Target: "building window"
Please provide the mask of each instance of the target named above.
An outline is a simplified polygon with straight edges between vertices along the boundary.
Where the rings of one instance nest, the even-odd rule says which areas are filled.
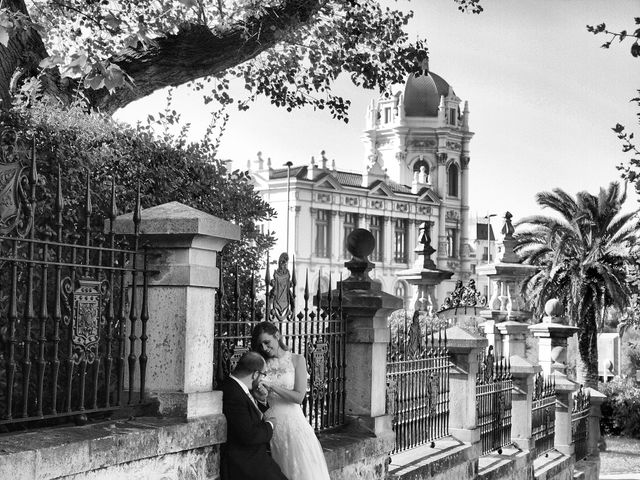
[[[330,245],[331,234],[330,230],[330,212],[326,210],[317,210],[315,222],[315,255],[319,257],[330,257],[331,252]]]
[[[408,236],[407,231],[407,219],[394,219],[394,261],[398,263],[407,263],[407,240]]]
[[[457,233],[456,229],[450,228],[446,230],[447,236],[447,255],[450,257],[458,257],[457,240]]]
[[[343,226],[343,233],[344,237],[343,244],[343,255],[346,259],[350,255],[347,248],[347,238],[350,233],[357,228],[358,218],[358,214],[354,213],[345,213],[344,221]]]
[[[458,197],[458,168],[456,164],[451,164],[448,171],[448,195],[454,197]]]
[[[472,264],[470,265],[471,269],[471,274],[474,275],[476,274],[476,265],[474,264]]]
[[[489,261],[489,249],[488,247],[484,247],[484,252],[482,257],[482,261]]]
[[[372,254],[372,260],[380,262],[383,261],[383,251],[384,247],[383,242],[383,217],[376,216],[372,216],[370,222],[369,228],[375,240],[375,248]]]
[[[450,108],[449,111],[449,124],[452,125],[456,125],[457,116],[457,112],[455,108]]]
[[[384,122],[386,123],[390,123],[392,119],[391,107],[388,107],[384,109]]]

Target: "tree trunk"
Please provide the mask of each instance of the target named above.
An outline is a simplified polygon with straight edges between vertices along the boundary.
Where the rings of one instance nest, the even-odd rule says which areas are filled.
[[[110,60],[121,68],[133,81],[133,88],[121,87],[111,94],[105,88],[87,92],[87,96],[92,106],[110,113],[161,88],[180,85],[199,78],[219,74],[251,59],[277,44],[287,32],[304,24],[318,11],[323,4],[322,0],[288,0],[279,7],[264,8],[261,17],[252,18],[241,24],[232,25],[223,31],[214,33],[205,26],[188,24],[176,34],[157,38],[146,48],[139,44],[137,48],[129,48]],[[36,73],[38,63],[48,55],[38,31],[30,29],[11,38],[8,50],[0,45],[0,96],[5,108],[10,100],[11,80],[17,68],[22,68],[32,75]],[[65,101],[72,97],[79,82],[66,80],[61,84],[58,72],[49,69],[44,77],[43,82],[48,92]],[[8,7],[27,13],[23,0],[10,0]]]
[[[597,328],[595,316],[595,312],[589,310],[582,322],[581,328],[578,333],[578,350],[579,354],[576,360],[576,365],[577,381],[584,386],[596,389],[598,388],[598,357],[597,334]]]

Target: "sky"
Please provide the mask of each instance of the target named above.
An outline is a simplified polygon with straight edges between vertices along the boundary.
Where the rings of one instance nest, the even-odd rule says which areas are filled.
[[[515,219],[540,212],[535,201],[535,193],[559,187],[572,194],[585,189],[596,194],[598,188],[620,178],[615,166],[628,159],[611,128],[618,122],[640,131],[631,99],[640,87],[640,59],[631,57],[629,40],[606,51],[599,46],[608,38],[587,33],[585,26],[604,22],[614,31],[634,29],[633,19],[640,15],[640,0],[483,0],[484,12],[478,15],[460,13],[452,0],[382,1],[390,6],[414,10],[415,16],[408,28],[411,37],[426,39],[429,47],[430,69],[447,80],[460,99],[469,101],[471,130],[475,132],[470,149],[470,216],[511,211]],[[232,159],[237,168],[246,168],[247,160],[255,160],[258,150],[271,159],[275,168],[291,160],[296,166],[308,163],[311,156],[319,157],[322,149],[335,161],[338,169],[360,171],[365,161],[365,150],[360,137],[364,129],[366,106],[379,92],[354,87],[347,79],[339,79],[334,89],[352,100],[349,124],[332,119],[326,112],[307,109],[290,112],[270,106],[268,100],[260,99],[246,112],[232,112],[219,151],[220,158]],[[192,139],[202,135],[209,121],[210,109],[202,104],[199,96],[183,87],[176,90],[174,106],[191,125]],[[133,123],[164,108],[166,93],[161,91],[116,112],[116,118]],[[638,199],[633,195],[628,202],[628,208],[634,208]],[[232,96],[242,89],[232,85]]]

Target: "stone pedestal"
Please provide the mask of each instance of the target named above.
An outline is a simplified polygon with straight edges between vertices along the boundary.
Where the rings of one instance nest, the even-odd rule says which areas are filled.
[[[532,409],[534,389],[534,379],[536,374],[541,371],[541,366],[532,364],[520,355],[512,355],[507,357],[510,359],[511,374],[513,379],[512,402],[512,418],[511,437],[515,445],[520,449],[529,451],[535,446],[532,437]]]
[[[427,311],[430,315],[434,312],[435,302],[435,288],[443,281],[449,279],[453,275],[453,271],[442,270],[437,268],[435,263],[430,257],[435,251],[431,245],[431,240],[429,234],[430,226],[426,221],[419,226],[418,245],[415,249],[417,256],[413,267],[409,269],[400,271],[397,274],[398,279],[404,280],[415,288],[412,304],[407,308],[416,311]]]
[[[149,270],[158,272],[149,279],[149,303],[147,386],[150,394],[158,399],[161,414],[192,418],[221,412],[221,393],[212,391],[213,373],[215,292],[218,287],[219,272],[216,266],[216,255],[227,242],[240,239],[240,227],[177,202],[173,202],[143,210],[141,218],[141,241],[149,247]],[[123,234],[133,233],[132,213],[117,217],[114,226],[116,233]]]
[[[476,397],[476,379],[479,367],[479,355],[488,345],[487,339],[482,336],[471,333],[455,325],[447,330],[447,345],[453,367],[450,372],[450,404],[449,433],[460,441],[474,443],[480,442],[480,432],[477,426]]]
[[[529,330],[538,338],[539,348],[539,362],[546,377],[551,375],[555,384],[556,394],[556,406],[555,437],[554,442],[556,450],[566,455],[572,455],[574,451],[571,426],[571,418],[573,407],[573,392],[578,389],[578,385],[566,377],[567,338],[574,334],[579,328],[565,324],[566,320],[563,316],[563,308],[558,300],[553,299],[548,301],[545,307],[546,315],[541,323],[529,326]]]
[[[393,435],[391,417],[386,411],[386,364],[389,339],[388,317],[392,311],[402,308],[403,300],[380,290],[380,285],[371,281],[368,272],[374,267],[367,257],[373,250],[375,243],[372,235],[368,230],[356,229],[347,238],[348,251],[353,255],[353,259],[345,263],[345,267],[352,273],[349,278],[342,282],[343,295],[342,309],[347,321],[346,376],[349,380],[346,384],[346,414],[356,423],[372,432],[377,436]]]

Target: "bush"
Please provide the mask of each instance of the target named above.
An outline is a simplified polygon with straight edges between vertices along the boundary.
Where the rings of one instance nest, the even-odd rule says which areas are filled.
[[[601,429],[604,434],[617,435],[623,435],[635,438],[640,438],[640,388],[634,380],[626,378],[615,377],[611,382],[599,384],[599,389],[603,394],[607,395],[607,400],[603,403],[602,408]]]

